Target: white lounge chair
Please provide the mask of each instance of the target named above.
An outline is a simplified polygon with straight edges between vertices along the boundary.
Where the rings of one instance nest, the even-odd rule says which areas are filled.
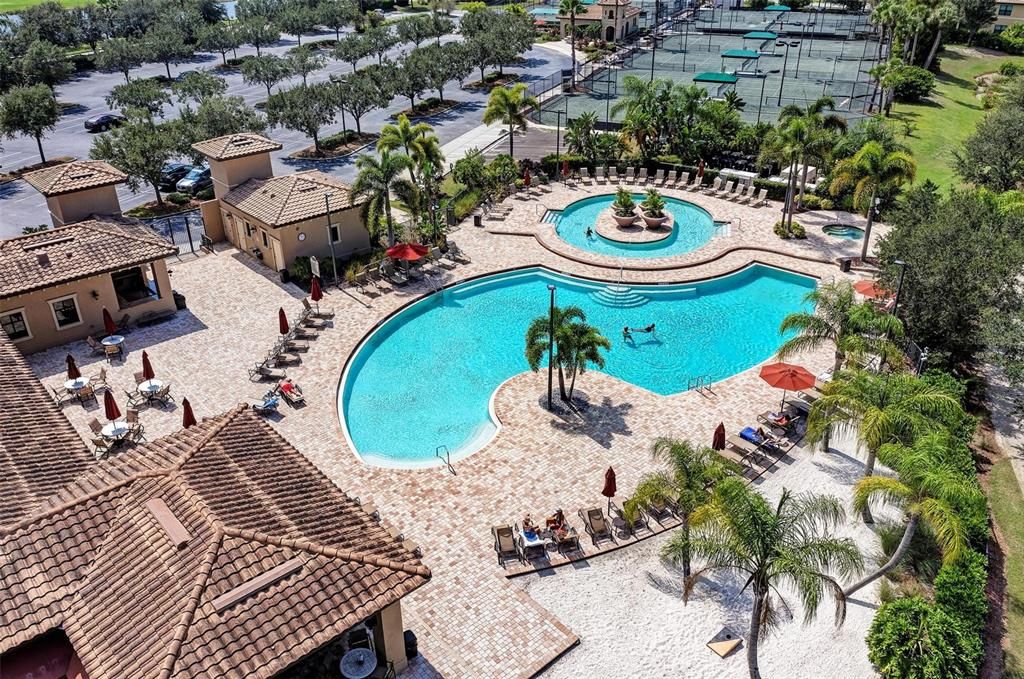
[[[624,183],[635,183],[635,168],[631,166],[626,169],[625,179],[624,177]]]
[[[595,179],[596,183],[600,184],[604,184],[607,180],[606,175],[606,169],[604,166],[600,166],[595,169]]]
[[[646,183],[648,180],[648,171],[646,167],[642,167],[639,171],[637,178],[637,183]]]
[[[751,203],[751,204],[758,207],[762,207],[768,205],[767,194],[767,188],[760,188]]]
[[[664,183],[665,179],[665,171],[662,169],[658,169],[653,177],[652,182],[660,185]]]
[[[609,182],[615,183],[619,183],[620,178],[617,171],[617,167],[613,166],[609,166],[608,171],[607,177]]]
[[[690,183],[686,184],[686,190],[693,192],[701,190],[703,176],[698,174],[693,177]]]
[[[736,181],[729,182],[727,181],[723,181],[720,187],[713,195],[722,198],[726,198],[735,191],[737,183]]]

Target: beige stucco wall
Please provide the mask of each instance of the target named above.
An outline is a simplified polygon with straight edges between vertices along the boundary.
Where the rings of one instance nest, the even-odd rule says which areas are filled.
[[[271,227],[262,222],[244,214],[233,207],[221,203],[220,219],[224,224],[224,235],[232,244],[251,255],[260,254],[265,265],[277,271],[288,267],[296,257],[305,256],[329,257],[332,250],[328,241],[327,218],[323,217],[281,227]],[[339,228],[340,240],[334,243],[334,255],[340,258],[370,250],[370,236],[360,217],[358,206],[332,213],[331,224]],[[254,231],[251,236],[246,238],[244,224],[247,220]],[[267,233],[267,245],[263,244],[262,232]],[[305,237],[300,240],[300,233]]]
[[[212,199],[200,203],[200,210],[204,225],[204,229],[207,236],[214,242],[220,242],[225,240],[224,226],[222,222],[220,207],[220,201],[216,199]]]
[[[637,30],[637,14],[630,11],[632,7],[624,4],[618,8],[618,21],[615,17],[616,11],[615,6],[601,6],[601,18],[577,16],[576,23],[578,35],[582,28],[597,23],[601,24],[601,39],[607,39],[607,29],[612,28],[614,33],[617,27],[618,35],[615,40],[621,39]],[[569,35],[571,28],[571,21],[567,18],[559,17],[561,34],[563,38]]]
[[[397,674],[405,669],[408,664],[405,653],[403,621],[400,600],[385,608],[379,613],[380,623],[375,630],[375,645],[378,650],[382,650],[386,659],[394,664],[394,668]]]
[[[103,333],[102,311],[105,306],[117,322],[126,314],[130,315],[133,322],[149,314],[175,309],[166,263],[162,259],[153,263],[160,298],[120,308],[110,274],[103,274],[25,294],[0,299],[0,313],[22,308],[32,337],[15,341],[16,345],[26,354]],[[58,329],[48,302],[75,294],[81,322],[73,326]],[[97,297],[92,297],[95,290]]]
[[[56,227],[84,220],[94,214],[101,215],[120,215],[121,211],[115,185],[109,185],[101,187],[63,194],[47,198],[47,203],[51,216],[52,224]]]
[[[1001,5],[1009,5],[1011,13],[1008,15],[1001,15],[997,13],[992,26],[992,30],[1005,30],[1005,28],[1024,21],[1024,0],[997,0],[996,5],[997,11]]]
[[[248,179],[257,178],[262,179],[272,177],[271,157],[269,153],[262,153],[244,157],[222,161],[208,160],[211,170],[215,197],[219,199],[231,190]]]

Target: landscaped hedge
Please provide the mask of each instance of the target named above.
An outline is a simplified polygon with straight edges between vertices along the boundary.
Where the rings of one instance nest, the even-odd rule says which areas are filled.
[[[976,677],[983,650],[981,639],[963,620],[953,616],[942,606],[930,604],[921,597],[900,598],[881,606],[871,624],[867,638],[870,659],[884,679],[941,679],[956,677]]]
[[[967,550],[957,561],[943,565],[934,581],[934,594],[936,604],[944,608],[949,614],[962,620],[976,634],[981,635],[988,613],[988,605],[985,593],[987,580],[986,559],[983,555],[973,550]]]

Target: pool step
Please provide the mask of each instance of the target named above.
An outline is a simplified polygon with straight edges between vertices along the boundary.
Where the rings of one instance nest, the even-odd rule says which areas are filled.
[[[563,215],[562,211],[558,210],[547,210],[544,215],[542,221],[545,223],[549,223],[557,226],[562,219]]]
[[[609,285],[599,290],[593,291],[589,293],[590,298],[596,302],[605,306],[616,308],[634,308],[642,306],[650,302],[649,298],[635,291],[631,288],[627,286],[613,285]]]

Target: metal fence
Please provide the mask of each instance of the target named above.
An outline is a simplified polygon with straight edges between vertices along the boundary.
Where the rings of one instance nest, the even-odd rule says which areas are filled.
[[[205,225],[199,207],[185,211],[165,216],[139,219],[156,232],[165,237],[179,248],[179,252],[183,253],[188,252],[195,253],[207,244]]]

